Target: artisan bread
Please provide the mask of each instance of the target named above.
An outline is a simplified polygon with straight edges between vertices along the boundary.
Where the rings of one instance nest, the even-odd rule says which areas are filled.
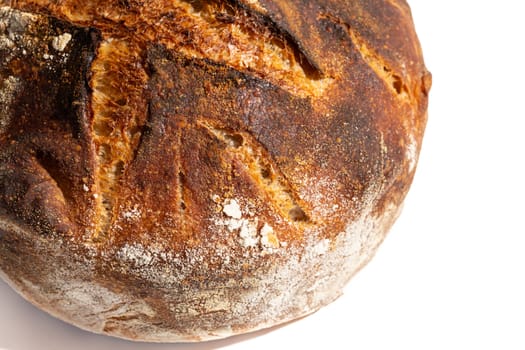
[[[414,175],[426,120],[427,99],[431,80],[424,63],[408,5],[402,0],[309,1],[289,0],[88,0],[82,3],[75,0],[0,0],[0,268],[2,277],[27,300],[53,315],[86,330],[134,340],[160,342],[199,341],[225,337],[269,327],[310,314],[338,297],[346,283],[372,256],[396,218]]]

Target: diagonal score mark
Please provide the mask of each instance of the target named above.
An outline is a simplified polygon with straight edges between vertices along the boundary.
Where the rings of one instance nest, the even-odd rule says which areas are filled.
[[[398,73],[376,52],[369,46],[366,42],[350,25],[334,15],[327,13],[319,14],[319,19],[329,21],[338,26],[344,29],[365,63],[369,66],[379,79],[381,79],[392,93],[400,99],[405,101],[411,103],[414,98],[410,93],[407,83],[403,79],[403,75]]]
[[[93,90],[92,101],[93,119],[92,124],[92,132],[97,158],[97,165],[94,191],[96,196],[98,220],[92,238],[96,240],[105,236],[110,228],[116,206],[116,199],[122,175],[128,165],[133,159],[147,113],[147,105],[143,95],[143,88],[148,78],[146,73],[137,63],[141,61],[138,55],[139,49],[124,41],[112,40],[101,43],[97,56],[92,65],[92,73],[91,86]]]
[[[296,192],[265,149],[253,136],[246,132],[238,131],[231,131],[211,125],[210,122],[200,119],[196,123],[205,129],[213,136],[225,144],[227,151],[237,157],[246,168],[247,172],[253,181],[262,192],[265,193],[269,203],[279,212],[282,217],[286,217],[291,221],[303,225],[313,223],[310,217],[300,204],[300,199]]]
[[[226,1],[210,0],[193,1],[189,0],[144,0],[136,1],[106,0],[87,0],[80,7],[77,0],[54,1],[50,0],[20,0],[11,6],[22,9],[36,9],[80,25],[94,27],[101,31],[104,38],[131,38],[142,46],[153,43],[162,44],[170,50],[179,52],[191,58],[205,59],[229,66],[234,69],[249,73],[278,85],[297,96],[321,96],[332,83],[334,78],[326,77],[299,46],[294,37],[265,15],[235,0]]]

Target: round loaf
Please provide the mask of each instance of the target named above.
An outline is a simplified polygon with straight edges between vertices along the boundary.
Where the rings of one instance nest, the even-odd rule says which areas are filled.
[[[282,0],[17,0],[0,0],[0,266],[2,277],[29,301],[58,318],[91,331],[136,340],[167,342],[210,340],[265,328],[305,316],[336,299],[349,279],[370,259],[398,214],[414,174],[426,119],[427,98],[432,80],[424,65],[408,6],[404,0]]]

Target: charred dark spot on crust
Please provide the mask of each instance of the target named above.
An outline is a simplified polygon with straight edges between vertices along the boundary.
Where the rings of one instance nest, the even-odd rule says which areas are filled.
[[[179,188],[179,194],[180,198],[179,200],[181,212],[184,212],[187,208],[185,200],[185,191],[186,181],[186,177],[183,171],[179,171],[179,182],[178,180]],[[180,169],[180,164],[179,167]]]

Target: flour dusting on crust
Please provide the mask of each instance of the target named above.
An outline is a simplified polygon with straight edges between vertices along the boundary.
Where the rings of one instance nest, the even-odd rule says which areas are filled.
[[[397,215],[416,165],[425,118],[422,112],[429,86],[419,95],[424,67],[408,12],[395,18],[399,11],[381,11],[359,0],[346,12],[342,0],[318,13],[319,6],[296,1],[286,8],[257,1],[149,1],[89,0],[80,7],[75,1],[19,0],[0,8],[0,181],[0,242],[0,275],[31,302],[55,316],[87,330],[128,339],[157,342],[185,342],[215,339],[274,326],[310,314],[337,298],[350,278],[372,257]],[[9,7],[38,12],[42,15],[27,14]]]

